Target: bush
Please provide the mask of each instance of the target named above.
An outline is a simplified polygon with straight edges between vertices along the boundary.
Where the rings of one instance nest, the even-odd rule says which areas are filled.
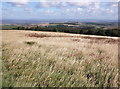
[[[34,45],[36,43],[32,41],[28,41],[30,42],[24,42],[29,45]]]

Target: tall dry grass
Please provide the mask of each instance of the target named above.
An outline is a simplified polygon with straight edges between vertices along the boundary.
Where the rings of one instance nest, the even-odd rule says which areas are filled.
[[[119,84],[118,79],[118,44],[117,42],[109,41],[107,40],[113,39],[112,38],[104,39],[92,39],[92,37],[88,39],[82,37],[78,35],[62,33],[43,32],[25,31],[3,31],[3,39],[2,50],[3,54],[2,56],[3,66],[2,70],[3,74],[3,82],[2,86],[7,87],[61,87],[118,87]],[[40,34],[44,34],[44,35],[37,37],[33,36],[29,38],[29,34],[34,34],[32,33]],[[118,38],[113,38],[114,39],[116,40]],[[105,38],[107,37],[102,37]]]

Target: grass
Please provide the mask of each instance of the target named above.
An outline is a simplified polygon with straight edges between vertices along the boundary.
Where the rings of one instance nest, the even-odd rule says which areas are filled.
[[[72,37],[73,38],[67,37],[68,38],[63,37],[51,38],[52,37],[46,38],[40,38],[28,37],[24,34],[27,34],[31,32],[18,31],[20,32],[14,31],[9,31],[11,32],[4,31],[3,34],[4,34],[3,39],[2,50],[3,54],[2,58],[3,62],[3,69],[2,67],[3,75],[3,85],[1,86],[8,87],[118,87],[119,83],[118,80],[117,49],[117,44],[102,43],[104,42],[104,40],[98,41],[98,43],[91,42],[91,40],[87,39]],[[13,39],[9,38],[14,35],[17,37]],[[73,39],[79,39],[79,43],[78,41],[73,41]],[[6,34],[9,37],[5,37]],[[111,51],[109,50],[113,50],[113,52]],[[50,33],[53,35],[55,34]],[[46,34],[48,33],[43,33]]]

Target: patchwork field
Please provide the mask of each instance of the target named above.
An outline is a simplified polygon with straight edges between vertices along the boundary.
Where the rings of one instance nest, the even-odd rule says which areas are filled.
[[[2,73],[3,71],[2,78],[2,86],[7,87],[61,87],[117,87],[119,86],[118,77],[118,47],[119,39],[116,37],[91,36],[75,34],[62,33],[54,32],[29,31],[9,30],[3,30],[2,33]]]

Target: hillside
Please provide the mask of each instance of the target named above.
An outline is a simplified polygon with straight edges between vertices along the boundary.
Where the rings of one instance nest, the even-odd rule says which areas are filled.
[[[118,37],[113,37],[89,35],[71,34],[67,33],[51,32],[33,31],[13,30],[3,30],[2,33],[2,50],[3,56],[2,54],[3,70],[2,68],[3,74],[3,86],[6,87],[10,86],[17,87],[31,87],[29,86],[36,87],[84,87],[117,87],[118,85],[118,45],[119,41]]]

